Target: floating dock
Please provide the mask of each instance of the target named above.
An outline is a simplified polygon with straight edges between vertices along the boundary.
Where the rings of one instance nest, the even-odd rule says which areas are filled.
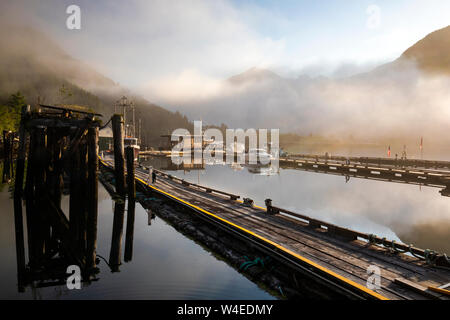
[[[279,162],[280,168],[293,169],[344,176],[349,180],[350,177],[391,182],[401,183],[443,188],[441,195],[449,195],[450,177],[450,169],[448,169],[443,161],[435,162],[427,160],[411,160],[407,161],[381,158],[354,158],[334,157],[326,158],[317,156],[297,155],[298,156],[280,157]],[[424,166],[419,167],[419,164]]]
[[[405,300],[414,299],[450,299],[450,262],[446,255],[401,244],[374,236],[343,228],[270,205],[265,208],[253,205],[252,201],[248,199],[241,201],[238,195],[194,184],[161,171],[155,170],[158,179],[152,184],[148,168],[136,167],[135,178],[138,185],[145,193],[159,195],[175,205],[181,205],[213,227],[218,228],[249,243],[290,268],[340,294],[344,297],[355,299]],[[380,272],[379,287],[367,287],[367,283],[375,269]],[[102,169],[114,170],[114,161],[101,160]]]

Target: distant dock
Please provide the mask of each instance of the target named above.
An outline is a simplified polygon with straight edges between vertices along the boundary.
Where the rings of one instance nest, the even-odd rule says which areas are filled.
[[[445,196],[450,196],[450,162],[444,161],[420,160],[408,160],[385,158],[353,157],[328,157],[316,155],[291,155],[288,157],[280,157],[279,162],[281,168],[292,169],[345,176],[348,180],[350,177],[390,182],[402,183],[434,187],[443,189],[439,192]]]

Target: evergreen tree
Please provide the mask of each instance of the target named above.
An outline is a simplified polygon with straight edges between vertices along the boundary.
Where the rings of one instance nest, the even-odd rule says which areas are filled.
[[[0,132],[3,132],[3,130],[12,131],[17,131],[20,123],[20,118],[21,110],[22,106],[26,105],[26,101],[24,96],[19,92],[11,95],[7,101],[6,105],[0,106]]]

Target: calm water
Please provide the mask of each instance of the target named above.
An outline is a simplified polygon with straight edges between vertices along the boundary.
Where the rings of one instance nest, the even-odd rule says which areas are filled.
[[[407,243],[421,248],[450,253],[450,198],[441,196],[438,188],[426,187],[353,178],[346,182],[345,177],[281,168],[278,174],[253,173],[251,169],[207,164],[203,170],[181,171],[170,171],[174,175],[192,182],[251,198],[259,205],[264,206],[264,199],[271,198],[274,205],[337,225]],[[147,159],[146,163],[161,168],[167,168],[167,159]]]
[[[25,293],[17,293],[15,242],[14,229],[13,204],[5,187],[0,194],[0,256],[2,260],[0,267],[0,299],[273,299],[273,297],[223,262],[218,260],[196,243],[180,234],[157,216],[148,227],[148,214],[140,205],[136,204],[136,211],[133,256],[133,261],[121,264],[119,273],[111,273],[104,261],[100,262],[99,280],[79,290],[69,290],[64,286],[37,289],[27,288]],[[113,204],[104,188],[100,185],[99,191],[98,244],[98,254],[108,259],[111,241],[113,218]],[[65,208],[69,204],[65,198]],[[122,254],[124,246],[123,239]]]

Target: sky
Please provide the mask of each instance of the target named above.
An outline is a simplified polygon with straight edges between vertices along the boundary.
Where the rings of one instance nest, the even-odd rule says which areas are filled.
[[[231,127],[255,127],[276,128],[303,134],[318,132],[338,136],[364,132],[369,136],[408,135],[413,126],[421,135],[438,136],[448,127],[450,95],[449,86],[450,78],[436,79],[421,75],[414,65],[405,71],[389,72],[363,80],[359,77],[344,78],[396,59],[407,49],[431,32],[448,26],[450,19],[450,0],[279,0],[39,0],[0,1],[1,22],[7,20],[30,25],[43,31],[70,55],[90,65],[101,73],[150,101],[172,111],[179,111],[193,121],[200,119],[211,124],[225,123]],[[225,80],[254,67],[272,70],[285,78],[280,80],[240,85]],[[77,5],[81,10],[80,30],[67,29],[67,7]]]
[[[31,1],[18,0],[3,2],[2,6],[20,7],[18,19],[25,20],[45,30],[71,55],[89,63],[114,80],[131,88],[144,88],[146,84],[162,81],[176,80],[186,76],[200,82],[210,79],[226,78],[254,67],[269,68],[283,75],[296,76],[300,73],[334,75],[353,73],[378,64],[396,59],[403,51],[430,32],[448,25],[450,18],[450,0],[334,0],[324,1],[302,0],[179,0],[96,0],[53,0]],[[72,4],[78,5],[81,10],[81,30],[68,30],[66,26],[66,8]],[[3,14],[9,12],[3,8]]]

